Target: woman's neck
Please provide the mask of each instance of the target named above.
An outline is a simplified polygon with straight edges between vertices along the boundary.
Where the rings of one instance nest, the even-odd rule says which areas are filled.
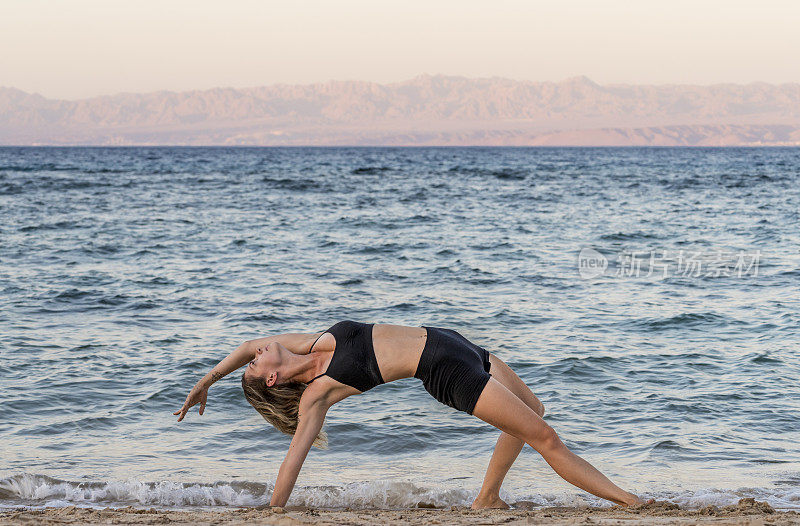
[[[293,381],[301,382],[308,384],[311,380],[325,372],[325,364],[328,359],[329,352],[321,352],[315,351],[306,355],[296,355],[292,360],[293,363],[287,365],[288,372],[287,376]]]

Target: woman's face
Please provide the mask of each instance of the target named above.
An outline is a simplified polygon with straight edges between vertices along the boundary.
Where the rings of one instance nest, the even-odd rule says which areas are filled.
[[[272,342],[267,347],[257,349],[255,357],[246,367],[245,375],[249,377],[257,377],[264,378],[267,385],[271,387],[279,381],[281,365],[283,364],[283,352],[290,352],[277,342]]]

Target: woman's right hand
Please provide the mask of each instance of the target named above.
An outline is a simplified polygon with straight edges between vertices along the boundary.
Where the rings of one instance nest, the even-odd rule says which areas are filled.
[[[173,413],[173,415],[180,415],[177,422],[180,422],[185,416],[190,408],[200,403],[199,414],[203,415],[207,399],[208,388],[198,383],[189,393],[181,409]]]

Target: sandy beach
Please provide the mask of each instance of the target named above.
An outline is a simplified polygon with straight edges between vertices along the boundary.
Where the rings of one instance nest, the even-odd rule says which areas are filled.
[[[770,525],[800,524],[800,513],[793,511],[775,511],[769,504],[751,499],[742,499],[735,505],[722,507],[710,506],[695,510],[685,510],[672,503],[660,502],[640,508],[628,509],[619,507],[597,508],[553,507],[525,510],[525,503],[517,503],[518,508],[511,510],[473,510],[455,507],[448,509],[361,510],[347,509],[338,510],[305,508],[244,508],[222,511],[169,511],[153,509],[120,508],[90,509],[71,507],[38,510],[19,509],[0,513],[0,524],[18,525],[25,524],[142,524],[204,525],[217,524],[239,525],[244,524],[296,525],[307,524],[344,524],[348,525],[391,524],[415,525],[430,524],[553,524],[557,525],[596,524],[607,525],[616,524],[677,525],[702,524]]]

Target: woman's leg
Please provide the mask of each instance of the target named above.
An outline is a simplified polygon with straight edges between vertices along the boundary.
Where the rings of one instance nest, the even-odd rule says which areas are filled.
[[[486,472],[481,490],[472,505],[472,509],[495,508],[506,508],[510,507],[499,496],[499,490],[506,475],[526,442],[505,432],[501,432]],[[510,367],[494,355],[490,355],[490,371],[491,375],[541,417],[544,415],[544,406],[528,387]]]
[[[572,484],[599,497],[621,504],[633,505],[644,503],[636,495],[622,490],[590,464],[570,451],[563,443],[553,429],[533,410],[496,379],[491,378],[481,394],[473,412],[475,416],[511,435],[523,440],[534,448],[561,477]]]

